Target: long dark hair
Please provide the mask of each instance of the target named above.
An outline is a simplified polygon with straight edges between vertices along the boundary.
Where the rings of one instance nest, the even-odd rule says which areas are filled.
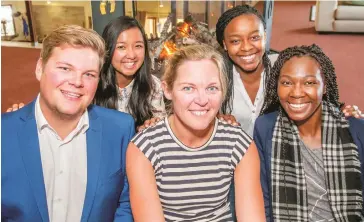
[[[319,63],[322,75],[323,75],[325,83],[326,92],[323,96],[323,100],[328,102],[339,109],[344,103],[339,102],[339,97],[338,86],[336,80],[336,76],[335,69],[331,61],[328,56],[326,56],[319,46],[314,44],[309,46],[296,46],[288,48],[280,52],[278,58],[273,67],[271,72],[267,74],[265,86],[265,94],[263,106],[261,110],[261,114],[265,114],[271,112],[279,110],[280,104],[278,94],[278,84],[280,72],[283,66],[287,61],[293,57],[309,56],[315,59]]]
[[[265,21],[263,17],[255,8],[248,5],[241,5],[232,8],[224,12],[220,17],[216,25],[216,37],[218,42],[223,49],[223,45],[224,33],[225,29],[230,22],[236,17],[243,15],[252,14],[258,17],[262,23],[265,31],[266,31],[266,25]],[[230,59],[228,53],[225,54],[229,69],[228,76],[228,88],[226,98],[222,105],[222,109],[221,109],[223,113],[230,113],[232,109],[233,91],[233,64]],[[265,50],[263,55],[262,62],[265,72],[269,73],[271,69],[271,63]]]
[[[99,84],[94,99],[94,103],[101,106],[112,109],[117,109],[118,99],[118,88],[115,70],[112,64],[112,57],[115,50],[118,37],[122,31],[137,27],[142,34],[145,47],[145,56],[143,64],[134,75],[134,83],[127,107],[129,112],[134,118],[137,126],[141,125],[146,120],[152,118],[152,107],[149,98],[154,91],[154,87],[152,76],[150,72],[150,60],[146,36],[143,28],[136,19],[126,16],[121,16],[108,23],[108,24],[103,31],[102,36],[105,41],[107,53],[104,64],[101,70]]]

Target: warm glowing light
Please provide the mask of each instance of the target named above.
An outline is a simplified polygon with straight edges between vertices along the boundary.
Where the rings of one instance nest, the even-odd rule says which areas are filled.
[[[188,23],[185,22],[183,23],[177,27],[177,29],[179,33],[182,37],[186,37],[190,35],[189,34],[190,27]]]
[[[47,2],[47,4],[51,4],[51,1],[49,0]]]
[[[172,42],[166,42],[164,45],[164,49],[165,49],[168,55],[172,55],[175,51],[177,51],[176,45]]]
[[[164,43],[162,52],[160,54],[160,59],[165,59],[169,57],[170,55],[174,54],[177,50],[175,43],[171,41],[168,41]]]

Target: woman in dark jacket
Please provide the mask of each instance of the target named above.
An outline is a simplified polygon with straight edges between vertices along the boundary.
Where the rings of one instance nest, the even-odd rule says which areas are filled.
[[[363,221],[363,179],[364,119],[346,118],[340,108],[339,96],[336,78],[335,70],[331,61],[316,44],[311,46],[291,47],[281,52],[266,82],[265,102],[262,109],[262,115],[255,122],[254,139],[259,151],[261,162],[261,180],[264,196],[267,221]]]

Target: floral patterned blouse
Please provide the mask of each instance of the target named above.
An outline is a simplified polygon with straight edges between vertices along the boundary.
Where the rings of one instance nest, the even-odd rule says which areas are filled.
[[[166,115],[165,106],[163,99],[163,93],[160,80],[152,74],[155,92],[151,95],[151,103],[152,107],[153,117],[157,117],[161,118],[165,116]],[[127,107],[131,93],[134,82],[134,80],[132,80],[132,82],[124,88],[119,87],[118,106],[118,110],[122,112],[130,113],[128,107]]]

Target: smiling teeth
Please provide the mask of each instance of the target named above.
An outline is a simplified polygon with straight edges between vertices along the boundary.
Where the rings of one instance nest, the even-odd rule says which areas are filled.
[[[132,68],[134,66],[135,62],[132,62],[128,63],[124,63],[127,68]]]
[[[245,60],[249,60],[253,59],[255,55],[253,54],[254,55],[247,56],[243,56],[241,57]]]
[[[63,91],[62,92],[62,93],[69,97],[75,98],[79,98],[81,95],[69,92]]]
[[[192,111],[192,112],[194,115],[201,116],[207,113],[207,111]]]
[[[306,103],[302,103],[304,104],[288,104],[293,108],[294,108],[298,109],[303,107],[308,104]]]

